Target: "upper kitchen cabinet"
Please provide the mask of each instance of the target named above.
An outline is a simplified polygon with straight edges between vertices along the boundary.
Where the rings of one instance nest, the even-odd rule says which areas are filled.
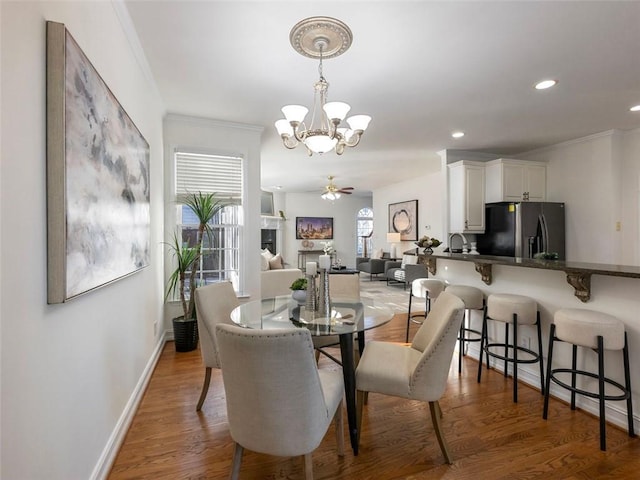
[[[449,191],[449,232],[468,233],[483,233],[485,228],[485,170],[484,163],[463,160],[448,165]]]
[[[510,159],[497,159],[486,163],[486,195],[485,199],[486,203],[508,201],[512,202],[527,201],[546,201],[546,163]]]

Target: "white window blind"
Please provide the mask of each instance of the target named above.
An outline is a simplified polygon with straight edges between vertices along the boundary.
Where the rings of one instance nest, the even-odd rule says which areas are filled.
[[[184,200],[185,195],[199,191],[203,193],[216,193],[218,198],[227,200],[235,204],[242,204],[242,158],[236,157],[175,151],[176,183],[176,199],[179,203]]]

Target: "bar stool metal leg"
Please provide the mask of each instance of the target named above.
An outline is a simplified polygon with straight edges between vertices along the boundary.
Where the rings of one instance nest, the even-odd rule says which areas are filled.
[[[605,413],[605,397],[604,362],[604,342],[603,338],[600,334],[597,338],[598,352],[598,379],[599,401],[600,427],[600,448],[602,451],[606,451],[606,436]]]
[[[552,363],[553,349],[555,338],[555,324],[551,324],[550,329],[550,335],[549,340],[547,373],[546,380],[544,398],[543,419],[547,420],[548,412],[549,396],[552,371]]]
[[[517,332],[518,334],[518,323],[517,314],[513,314],[513,349],[514,353],[513,358],[513,400],[516,404],[518,400],[517,381],[518,383],[518,347],[517,343],[518,339]]]
[[[537,315],[537,322],[538,344],[538,351],[540,355],[540,362],[539,369],[540,367],[541,387],[541,395],[545,395],[544,376],[543,355],[541,326],[540,313],[538,310]]]
[[[627,333],[625,332],[624,344],[623,353],[624,373],[625,379],[625,385],[627,392],[629,392],[627,399],[628,432],[630,437],[635,437],[632,403],[631,392],[630,372],[629,359],[629,353],[627,339]]]

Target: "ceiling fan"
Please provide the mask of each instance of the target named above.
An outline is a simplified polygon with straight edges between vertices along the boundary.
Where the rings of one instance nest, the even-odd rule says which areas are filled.
[[[321,196],[324,199],[331,200],[335,200],[340,198],[341,194],[352,194],[353,187],[346,187],[338,188],[333,182],[334,176],[328,176],[329,184],[325,186],[325,190],[323,192]]]

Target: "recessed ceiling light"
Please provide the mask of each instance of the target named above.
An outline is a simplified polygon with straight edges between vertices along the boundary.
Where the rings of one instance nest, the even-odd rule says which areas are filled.
[[[464,132],[458,131],[451,133],[451,135],[452,137],[457,139],[463,137],[465,135]]]
[[[640,111],[640,105],[636,105],[632,107],[631,106],[630,111],[635,112],[636,112]]]
[[[547,89],[554,86],[558,83],[556,80],[545,80],[540,82],[535,85],[535,88],[539,90]]]

